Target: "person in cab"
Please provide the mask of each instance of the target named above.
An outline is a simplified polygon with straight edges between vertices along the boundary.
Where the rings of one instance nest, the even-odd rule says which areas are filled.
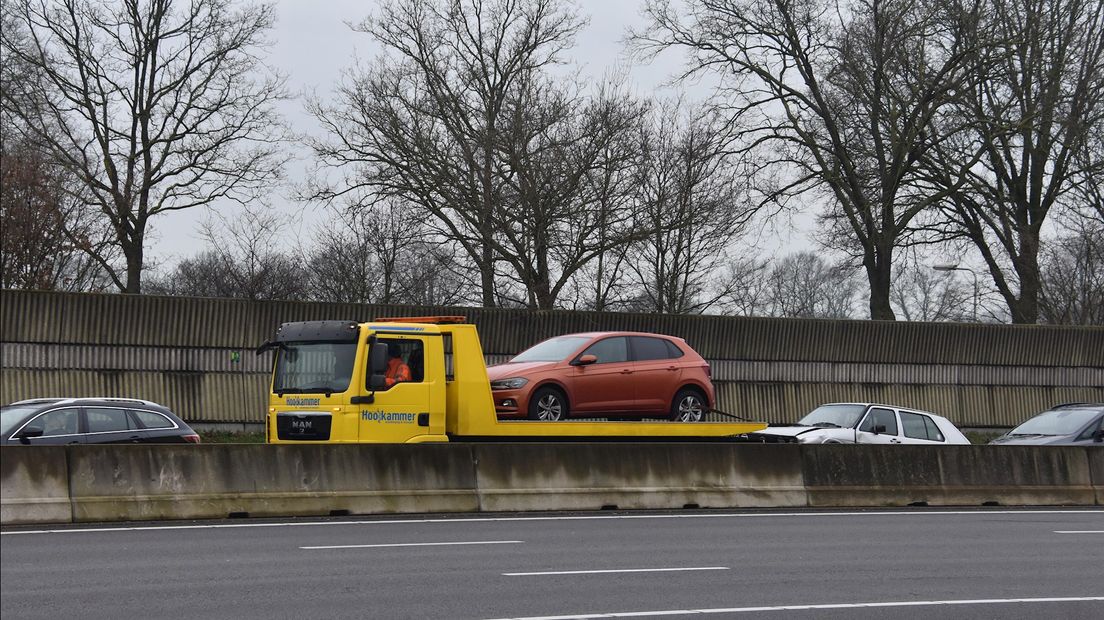
[[[410,368],[402,359],[402,351],[400,345],[392,342],[388,344],[389,361],[385,376],[387,388],[399,382],[411,381],[412,376]]]

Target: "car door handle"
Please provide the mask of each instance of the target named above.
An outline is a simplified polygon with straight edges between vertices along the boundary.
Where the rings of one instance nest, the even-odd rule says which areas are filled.
[[[667,370],[671,371],[675,371],[679,369],[677,368],[679,367],[671,365],[673,366],[667,366]]]
[[[621,372],[621,374],[632,374],[633,371],[630,369],[623,369]]]

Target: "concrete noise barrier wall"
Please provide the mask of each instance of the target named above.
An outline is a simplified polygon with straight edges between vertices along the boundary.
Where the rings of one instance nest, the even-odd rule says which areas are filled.
[[[0,450],[3,525],[81,522],[406,513],[617,509],[863,507],[867,506],[1104,505],[1104,448],[992,446],[816,446],[708,443],[489,443],[421,445],[118,445],[50,447],[6,447]]]

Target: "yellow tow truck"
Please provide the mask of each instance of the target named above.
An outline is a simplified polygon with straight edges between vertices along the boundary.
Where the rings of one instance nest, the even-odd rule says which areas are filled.
[[[269,443],[412,443],[457,441],[652,440],[721,440],[764,429],[768,425],[756,422],[714,422],[498,421],[477,329],[462,317],[407,317],[381,319],[366,323],[347,321],[286,322],[278,328],[274,340],[262,344],[256,352],[275,351],[265,433]],[[410,379],[389,385],[385,375],[390,356],[398,355],[410,368]]]

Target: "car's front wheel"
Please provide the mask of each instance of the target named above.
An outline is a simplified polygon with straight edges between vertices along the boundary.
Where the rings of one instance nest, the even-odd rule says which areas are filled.
[[[690,388],[684,388],[677,393],[673,401],[670,414],[671,421],[690,422],[699,422],[704,419],[707,407],[705,400],[701,393],[697,390]]]
[[[529,420],[556,421],[566,419],[569,412],[568,404],[566,398],[559,390],[549,387],[542,387],[535,392],[529,402]]]

